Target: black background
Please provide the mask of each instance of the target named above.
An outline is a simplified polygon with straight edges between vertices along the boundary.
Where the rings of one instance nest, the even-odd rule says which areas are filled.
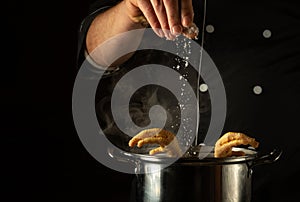
[[[87,14],[89,0],[80,0],[74,1],[68,0],[40,1],[7,1],[2,3],[1,22],[1,82],[1,125],[0,129],[1,139],[1,187],[0,201],[7,201],[79,201],[92,202],[96,201],[123,202],[129,201],[129,194],[131,186],[132,175],[128,175],[114,171],[102,165],[90,156],[81,143],[78,137],[73,123],[72,110],[72,96],[73,84],[77,73],[76,60],[78,30],[81,21]],[[283,186],[287,189],[291,186]]]
[[[16,2],[7,2],[2,4],[1,25],[2,44],[1,89],[1,150],[2,190],[0,195],[1,201],[112,201],[128,201],[132,176],[114,171],[102,165],[90,156],[81,143],[78,137],[73,124],[72,109],[72,92],[73,84],[77,71],[76,67],[77,35],[80,23],[87,13],[89,1],[79,0],[81,1],[62,0],[64,1]]]

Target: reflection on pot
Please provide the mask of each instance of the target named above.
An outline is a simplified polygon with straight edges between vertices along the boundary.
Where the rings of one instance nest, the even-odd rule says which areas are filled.
[[[137,169],[145,171],[137,173],[146,173],[144,174],[136,174],[135,188],[136,192],[134,197],[136,202],[192,202],[196,201],[213,202],[251,202],[252,175],[253,167],[262,164],[275,162],[280,156],[282,151],[276,149],[268,154],[260,154],[250,149],[240,148],[248,155],[238,157],[214,158],[213,153],[205,154],[207,157],[199,160],[199,155],[203,155],[201,148],[194,148],[170,166],[164,166],[164,158],[155,156],[133,154],[138,160],[136,161]],[[119,155],[111,155],[115,158],[119,158],[124,161],[123,157]]]

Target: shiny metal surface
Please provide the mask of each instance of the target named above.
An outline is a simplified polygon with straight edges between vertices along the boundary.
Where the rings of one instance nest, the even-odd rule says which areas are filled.
[[[174,164],[160,171],[146,174],[137,175],[136,190],[136,201],[141,202],[162,202],[167,201],[177,202],[182,202],[189,201],[187,202],[199,201],[218,202],[222,201],[231,202],[247,202],[251,200],[251,187],[252,177],[251,172],[248,172],[248,165],[245,163],[237,163],[239,164],[216,165],[209,165],[197,166],[182,164]],[[160,166],[158,165],[145,165],[145,169],[151,170],[153,166]]]
[[[117,158],[121,161],[128,161],[135,162],[136,169],[144,172],[136,172],[146,174],[136,174],[135,193],[133,197],[135,202],[251,202],[252,172],[252,168],[255,166],[268,163],[272,163],[278,160],[282,152],[281,150],[275,150],[266,154],[257,154],[257,152],[250,149],[239,148],[247,154],[245,156],[221,158],[214,158],[211,148],[193,148],[174,163],[166,167],[165,164],[167,161],[165,156],[153,156],[128,153],[120,154],[109,153],[113,158]],[[207,156],[204,158],[198,158],[201,156]]]

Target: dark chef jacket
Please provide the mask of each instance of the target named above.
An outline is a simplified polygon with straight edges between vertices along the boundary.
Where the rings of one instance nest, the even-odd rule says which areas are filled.
[[[232,131],[238,131],[243,132],[259,140],[261,148],[266,151],[270,151],[275,148],[281,148],[283,153],[279,160],[272,164],[261,165],[254,168],[253,179],[252,201],[299,201],[298,189],[300,180],[300,136],[299,131],[300,117],[300,21],[299,2],[287,0],[275,1],[268,0],[256,1],[226,1],[208,0],[207,5],[204,38],[204,48],[212,58],[220,73],[224,83],[227,99],[227,114],[223,132]],[[100,98],[96,98],[96,104],[101,103],[98,109],[99,113],[105,113],[106,103],[102,100],[109,100],[109,92],[112,88],[108,86],[117,78],[124,74],[126,70],[141,65],[138,60],[142,55],[143,61],[147,61],[147,53],[135,56],[115,73],[107,72],[108,76],[100,81],[107,85],[101,94]],[[92,4],[89,15],[83,21],[79,31],[78,68],[83,63],[85,48],[85,34],[94,16],[116,3],[111,0],[98,0],[96,4]],[[199,28],[202,27],[203,11],[203,1],[194,1],[195,21]],[[209,117],[209,110],[203,110],[204,117]],[[140,100],[138,104],[142,107],[145,101]],[[105,120],[101,120],[102,115],[98,120],[103,121],[102,126],[105,127]],[[115,143],[124,146],[127,142],[123,143]],[[143,93],[140,97],[148,97]],[[204,97],[206,92],[201,92]]]

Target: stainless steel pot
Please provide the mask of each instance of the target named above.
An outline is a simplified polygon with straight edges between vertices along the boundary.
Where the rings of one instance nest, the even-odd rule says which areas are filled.
[[[260,154],[250,149],[238,148],[237,149],[244,151],[247,155],[238,157],[214,158],[212,152],[206,153],[202,146],[192,148],[182,157],[169,166],[165,166],[166,162],[165,156],[154,156],[134,154],[126,154],[127,158],[131,156],[139,160],[135,160],[136,168],[144,174],[136,174],[135,193],[134,197],[136,202],[192,202],[196,201],[207,202],[247,202],[251,201],[252,173],[253,167],[261,164],[272,163],[276,161],[281,155],[281,150],[275,149],[271,152],[266,154]]]

